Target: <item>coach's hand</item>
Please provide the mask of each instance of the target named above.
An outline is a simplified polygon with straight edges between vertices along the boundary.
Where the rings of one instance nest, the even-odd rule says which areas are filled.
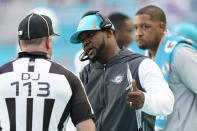
[[[136,84],[135,80],[132,80],[132,85],[133,91],[128,93],[127,100],[128,104],[130,105],[132,109],[138,109],[142,108],[144,104],[145,98],[143,91],[139,90],[136,86]]]

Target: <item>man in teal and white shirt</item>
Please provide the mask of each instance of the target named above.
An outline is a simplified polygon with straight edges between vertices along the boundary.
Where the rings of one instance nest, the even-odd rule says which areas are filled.
[[[163,11],[159,7],[150,5],[139,10],[136,14],[134,19],[135,37],[139,47],[142,49],[148,49],[150,57],[155,60],[155,61],[159,66],[163,74],[166,81],[168,82],[171,89],[174,94],[175,98],[175,103],[173,113],[167,116],[167,122],[165,127],[165,121],[162,122],[162,119],[156,121],[156,129],[160,129],[157,126],[166,131],[196,131],[197,127],[197,116],[196,118],[197,110],[197,88],[196,84],[197,78],[197,69],[196,71],[197,63],[197,52],[196,50],[197,44],[191,40],[178,36],[174,36],[170,35],[167,31],[166,22],[166,17]]]

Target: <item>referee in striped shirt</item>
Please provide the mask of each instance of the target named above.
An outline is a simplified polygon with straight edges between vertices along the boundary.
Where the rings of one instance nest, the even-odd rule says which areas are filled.
[[[78,131],[95,131],[95,126],[92,120],[94,116],[91,106],[79,79],[72,73],[60,65],[50,60],[53,51],[52,46],[52,36],[57,35],[53,31],[52,22],[50,18],[44,15],[31,13],[20,22],[18,30],[19,45],[22,51],[18,54],[18,58],[3,65],[0,69],[0,81],[1,85],[0,90],[0,130],[7,131],[60,131],[64,130],[69,116],[70,116]]]

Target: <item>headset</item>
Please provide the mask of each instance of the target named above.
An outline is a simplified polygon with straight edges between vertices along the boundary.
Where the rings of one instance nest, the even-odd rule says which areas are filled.
[[[102,22],[101,22],[100,26],[102,30],[109,29],[111,29],[112,25],[111,21],[105,16],[104,16],[100,13],[98,12],[100,11],[95,11],[96,16],[97,15],[101,17],[99,18],[102,18]]]
[[[82,19],[86,16],[90,15],[94,15],[95,14],[99,16],[102,20],[101,24],[100,22],[100,27],[102,30],[111,29],[112,28],[112,24],[110,20],[105,16],[100,13],[98,12],[100,11],[89,11],[85,13],[81,18]],[[87,54],[89,53],[84,51],[79,57],[80,62],[81,61],[84,61],[89,59],[87,55],[89,55]]]
[[[98,12],[100,11],[89,11],[85,13],[81,18],[82,19],[87,16],[90,15],[94,15],[95,14],[99,16],[102,20],[101,25],[100,23],[100,27],[102,30],[109,29],[112,27],[112,24],[110,20],[105,16],[100,13]]]

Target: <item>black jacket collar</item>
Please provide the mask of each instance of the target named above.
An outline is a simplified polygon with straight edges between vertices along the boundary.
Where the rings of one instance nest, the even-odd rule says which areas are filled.
[[[48,53],[40,52],[19,52],[18,54],[18,58],[25,58],[23,57],[32,58],[37,58],[50,59],[50,57],[46,54]]]

